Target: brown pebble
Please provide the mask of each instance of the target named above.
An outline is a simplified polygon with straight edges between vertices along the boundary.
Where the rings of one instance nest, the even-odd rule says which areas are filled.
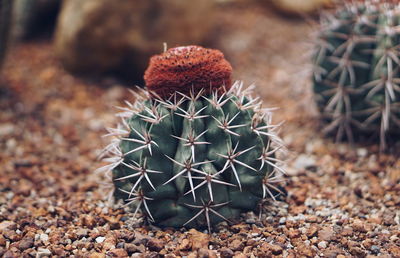
[[[57,257],[65,257],[67,256],[67,252],[64,250],[63,246],[59,246],[55,245],[57,246],[52,246],[51,249],[51,253]]]
[[[312,238],[312,237],[316,236],[316,235],[318,231],[318,227],[314,225],[312,225],[306,230],[306,234],[308,238]]]
[[[179,257],[174,254],[170,253],[168,254],[167,254],[163,257],[166,258],[174,258]]]
[[[19,241],[22,237],[22,236],[18,234],[13,230],[4,230],[3,232],[3,236],[8,239],[14,242],[17,241]]]
[[[342,231],[341,234],[343,236],[349,236],[353,235],[353,228],[348,226],[345,226]]]
[[[17,255],[16,253],[11,251],[12,250],[9,250],[5,252],[2,257],[5,258],[16,258],[18,257],[18,253]]]
[[[51,234],[50,232],[49,238],[49,242],[53,244],[58,244],[60,241],[62,237],[61,233],[57,232],[52,232]]]
[[[197,251],[189,253],[190,254],[186,257],[188,258],[197,258]]]
[[[254,239],[250,239],[246,241],[246,246],[253,246],[257,244],[257,241]]]
[[[80,228],[75,231],[75,232],[79,239],[88,235],[88,230],[84,228]]]
[[[389,225],[394,225],[396,223],[394,219],[395,215],[394,212],[390,211],[388,211],[383,214],[383,221],[384,225],[391,226]]]
[[[107,237],[103,243],[103,250],[104,250],[108,251],[106,250],[114,249],[117,242],[117,240],[114,235],[111,236]]]
[[[360,220],[355,220],[352,225],[352,228],[357,231],[363,233],[365,233],[369,231],[367,230],[372,228],[371,227],[362,221]]]
[[[205,234],[194,229],[190,229],[189,232],[192,250],[196,250],[201,248],[205,248],[208,249],[209,241],[209,235]]]
[[[209,250],[204,248],[200,248],[197,253],[197,254],[196,258],[217,258],[217,256],[214,252],[213,250]]]
[[[106,253],[107,256],[114,257],[126,257],[128,256],[127,252],[123,249],[121,248],[117,248],[119,249],[112,249]]]
[[[306,222],[313,223],[317,222],[318,221],[318,217],[314,215],[310,215],[306,217]]]
[[[376,224],[381,224],[382,222],[382,218],[379,216],[373,216],[375,215],[372,216],[366,220],[368,221],[368,222]]]
[[[236,239],[232,241],[229,245],[230,248],[234,251],[239,251],[243,250],[244,246],[244,245],[243,241],[239,240],[240,239]]]
[[[359,242],[350,240],[347,243],[348,248],[350,253],[355,256],[364,256],[365,254],[365,252],[361,249],[360,244]]]
[[[274,255],[278,255],[282,253],[283,250],[281,246],[277,245],[275,245],[271,244],[270,247],[270,249]]]
[[[291,229],[290,231],[289,229],[288,235],[290,239],[297,238],[301,236],[301,232],[297,229]]]
[[[120,219],[119,217],[109,216],[104,216],[103,218],[107,221],[110,226],[110,229],[119,229],[121,227],[120,223]]]
[[[299,244],[301,245],[297,246],[297,250],[300,255],[308,257],[313,257],[315,256],[315,252],[311,247],[304,244]]]
[[[374,243],[372,239],[364,239],[366,240],[362,241],[362,246],[367,249],[370,249],[371,247]]]
[[[17,228],[17,224],[15,222],[11,221],[9,221],[5,220],[0,223],[0,232],[6,230],[16,230]]]
[[[5,246],[6,245],[6,241],[5,237],[1,234],[0,235],[0,246]]]
[[[394,257],[400,257],[400,246],[392,245],[388,248],[388,252]]]
[[[179,243],[178,250],[189,250],[191,247],[190,242],[189,240],[185,238],[185,240],[184,238],[180,244]]]
[[[71,245],[69,244],[65,246],[65,250],[70,251],[71,251],[75,248]]]
[[[138,252],[139,250],[137,245],[130,243],[125,243],[124,245],[124,249],[129,253],[127,254],[131,254],[135,252]]]
[[[254,248],[251,246],[245,246],[242,252],[245,254],[250,254],[252,249]]]
[[[89,228],[93,228],[96,224],[96,222],[93,216],[89,215],[84,215],[82,221],[83,225]]]
[[[150,239],[147,243],[147,247],[149,248],[149,250],[158,252],[162,250],[164,247],[164,243],[160,240],[154,238]]]
[[[334,238],[334,234],[335,234],[332,228],[330,227],[326,227],[322,228],[318,233],[318,236],[319,240],[329,241],[333,239]]]
[[[304,213],[307,209],[308,208],[304,205],[299,205],[301,206],[294,206],[290,208],[291,213],[295,214],[299,214]]]
[[[89,257],[90,258],[105,258],[106,256],[106,255],[102,253],[94,252],[95,253],[91,253]]]
[[[301,188],[293,191],[292,194],[293,199],[297,205],[303,205],[307,197],[307,192],[309,191],[305,188]]]
[[[286,238],[282,236],[277,236],[276,238],[275,236],[275,240],[277,243],[284,244],[286,242]]]
[[[330,244],[329,249],[324,250],[323,253],[324,257],[330,257],[328,258],[333,257],[331,258],[335,257],[338,257],[339,254],[343,252],[344,251],[338,248],[333,245],[331,245]]]
[[[24,250],[32,247],[34,243],[34,239],[30,237],[26,237],[24,238],[18,243],[18,247],[20,250]]]
[[[364,257],[365,255],[365,251],[364,251],[359,247],[353,247],[349,248],[350,253],[355,256],[358,257]]]
[[[226,247],[224,247],[219,250],[219,251],[222,258],[229,258],[233,257],[234,253],[232,250]]]

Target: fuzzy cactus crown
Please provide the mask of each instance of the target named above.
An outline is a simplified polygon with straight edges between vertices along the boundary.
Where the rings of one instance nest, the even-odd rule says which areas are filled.
[[[231,84],[231,79],[232,67],[224,57],[223,53],[218,50],[208,49],[198,46],[189,46],[172,48],[162,54],[153,56],[150,60],[149,66],[145,73],[144,78],[148,89],[163,98],[167,98],[177,92],[188,95],[191,93],[196,94],[200,91],[204,91],[204,93],[209,93],[218,89],[225,87],[225,91],[229,89]]]

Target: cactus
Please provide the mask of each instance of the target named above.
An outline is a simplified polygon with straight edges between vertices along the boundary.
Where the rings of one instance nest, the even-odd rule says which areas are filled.
[[[326,124],[324,132],[336,135],[337,140],[347,139],[351,141],[367,137],[380,138],[380,149],[385,149],[389,138],[393,140],[399,139],[400,125],[400,51],[400,8],[398,4],[387,1],[369,1],[350,2],[339,8],[334,14],[322,18],[322,28],[318,36],[317,50],[314,56],[314,90],[318,107]]]
[[[12,0],[0,0],[0,68],[5,57],[8,43],[9,39],[10,29],[11,24],[12,4]]]
[[[135,104],[129,103],[120,114],[122,121],[118,128],[108,130],[115,139],[105,149],[106,154],[112,154],[105,159],[111,163],[99,169],[110,173],[115,187],[114,197],[125,201],[126,205],[135,204],[135,212],[140,209],[145,213],[150,221],[160,226],[175,227],[200,227],[207,226],[210,233],[211,226],[221,221],[234,219],[242,212],[256,209],[262,200],[266,198],[274,199],[282,190],[275,184],[281,181],[282,169],[276,155],[284,147],[275,132],[277,126],[271,124],[271,109],[262,109],[259,99],[249,96],[249,88],[243,91],[243,83],[237,82],[230,88],[231,67],[220,51],[195,46],[171,48],[162,54],[153,57],[145,74],[147,90],[141,90],[143,94],[136,94],[137,98]]]

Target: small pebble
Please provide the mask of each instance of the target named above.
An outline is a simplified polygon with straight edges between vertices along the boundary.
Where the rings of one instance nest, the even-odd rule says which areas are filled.
[[[100,236],[95,239],[95,240],[97,243],[101,243],[104,242],[105,238],[105,237]]]
[[[47,242],[49,240],[49,236],[48,235],[43,233],[42,235],[41,233],[39,239],[43,242]]]
[[[322,241],[318,243],[318,248],[321,249],[325,249],[327,247],[328,243],[326,241]]]
[[[39,257],[49,256],[51,255],[51,251],[49,249],[39,248],[38,249],[36,257],[37,257],[41,258]]]
[[[380,253],[380,248],[378,246],[374,245],[372,245],[370,249],[372,253],[376,255]]]

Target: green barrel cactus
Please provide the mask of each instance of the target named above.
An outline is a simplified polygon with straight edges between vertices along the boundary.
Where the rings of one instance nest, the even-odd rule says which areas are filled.
[[[314,55],[314,90],[318,107],[326,124],[325,133],[336,135],[337,140],[346,139],[350,141],[366,138],[379,138],[382,150],[386,147],[388,139],[392,141],[400,139],[400,51],[400,5],[390,1],[367,1],[369,0],[345,4],[334,13],[323,18],[318,38],[316,51]]]
[[[152,223],[165,227],[198,227],[208,226],[209,233],[212,225],[222,221],[236,218],[244,211],[256,210],[261,201],[266,198],[274,198],[282,191],[275,185],[282,180],[280,176],[283,171],[276,155],[282,148],[282,143],[275,133],[276,126],[271,124],[271,110],[261,108],[260,100],[251,97],[239,82],[229,87],[231,68],[221,52],[194,46],[170,49],[161,55],[153,57],[145,76],[147,90],[142,90],[145,97],[137,95],[136,102],[121,110],[122,124],[116,129],[110,129],[110,135],[116,136],[105,152],[112,155],[106,159],[111,163],[99,170],[110,171],[115,189],[114,196],[125,201],[127,205],[133,204],[137,212],[140,208]]]

